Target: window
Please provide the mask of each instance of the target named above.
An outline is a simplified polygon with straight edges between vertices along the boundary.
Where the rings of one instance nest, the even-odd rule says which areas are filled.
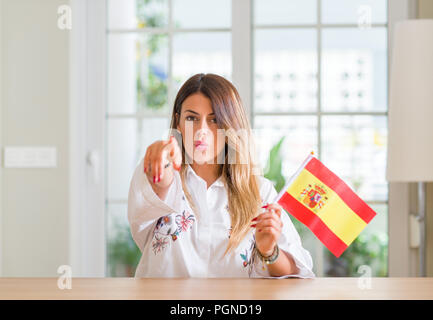
[[[130,235],[126,213],[130,180],[133,172],[148,146],[155,141],[166,138],[175,95],[182,83],[193,74],[201,72],[212,72],[231,79],[232,64],[231,41],[231,0],[107,0],[107,66],[106,161],[106,173],[107,263],[107,272],[109,276],[133,276],[139,257],[139,252]]]
[[[231,80],[237,74],[247,98],[251,98],[250,115],[260,151],[259,159],[264,169],[271,148],[285,135],[281,152],[283,163],[281,175],[287,180],[311,151],[367,201],[378,214],[340,259],[335,259],[310,231],[291,217],[301,235],[304,245],[312,253],[316,275],[354,276],[362,263],[372,267],[372,276],[383,276],[387,274],[387,234],[388,186],[385,180],[387,125],[387,72],[388,56],[387,39],[388,29],[387,0],[241,0],[252,12],[251,20],[245,18],[243,10],[232,10],[235,4],[230,0],[107,0],[107,53],[106,164],[107,272],[109,276],[132,276],[140,255],[130,235],[126,214],[129,185],[133,171],[150,143],[165,137],[169,124],[174,98],[181,84],[190,76],[199,72],[214,72]],[[245,74],[252,74],[247,86],[245,77],[239,77],[241,67],[232,63],[232,56],[243,56],[238,45],[232,43],[232,34],[238,31],[232,21],[236,21],[236,27],[248,23],[244,37],[251,37],[251,48],[241,48],[252,56],[252,62]]]
[[[303,240],[304,245],[312,252],[316,274],[330,276],[356,276],[359,266],[364,264],[372,267],[372,276],[387,276],[387,210],[388,186],[385,179],[387,122],[387,0],[375,1],[355,0],[347,1],[325,0],[254,0],[254,108],[254,126],[259,137],[259,147],[261,151],[268,150],[285,135],[281,149],[283,164],[282,174],[288,179],[312,150],[316,155],[378,213],[373,220],[339,259],[335,259],[307,228],[292,218]],[[264,165],[269,152],[262,152],[260,161]]]

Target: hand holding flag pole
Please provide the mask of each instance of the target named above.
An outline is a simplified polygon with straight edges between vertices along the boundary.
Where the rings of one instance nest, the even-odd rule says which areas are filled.
[[[312,151],[274,200],[277,203],[298,220],[308,227],[329,250],[338,258],[355,239],[376,214],[348,185],[313,156]]]

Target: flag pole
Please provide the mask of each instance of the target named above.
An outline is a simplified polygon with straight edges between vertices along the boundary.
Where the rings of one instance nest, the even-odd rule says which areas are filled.
[[[273,203],[276,203],[284,194],[288,188],[300,173],[311,159],[314,155],[314,151],[311,151],[307,158],[306,158],[302,164],[298,169],[291,177],[285,185],[278,194],[273,201]]]

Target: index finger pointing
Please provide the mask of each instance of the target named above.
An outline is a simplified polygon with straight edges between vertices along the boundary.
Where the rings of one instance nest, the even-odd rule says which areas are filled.
[[[180,170],[181,162],[182,164],[182,156],[178,147],[175,146],[177,146],[177,142],[174,137],[175,136],[171,136],[169,142],[169,143],[164,146],[164,151],[167,160],[171,163],[173,163],[173,167],[177,170]]]

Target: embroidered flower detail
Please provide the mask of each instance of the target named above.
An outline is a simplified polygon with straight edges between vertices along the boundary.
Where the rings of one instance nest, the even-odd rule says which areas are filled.
[[[165,249],[168,243],[167,238],[165,237],[158,237],[156,234],[152,243],[152,246],[154,254],[156,254],[160,252]]]
[[[258,257],[257,256],[255,246],[255,236],[253,233],[253,237],[250,240],[250,242],[249,247],[245,249],[245,253],[241,253],[240,255],[242,259],[242,263],[244,268],[248,267],[248,274],[250,278],[253,271],[254,264],[255,264]]]
[[[250,262],[249,260],[251,259],[248,258],[249,254],[247,249],[245,249],[245,254],[243,254],[241,253],[240,255],[243,261],[243,266],[246,267],[247,267]]]
[[[160,218],[158,220],[154,230],[154,233],[165,236],[169,236],[177,233],[177,227],[175,224],[171,215],[167,215]]]
[[[245,260],[243,263],[244,267],[249,266],[248,270],[248,274],[250,278],[253,271],[253,268],[259,258],[255,247],[255,236],[254,232],[251,240],[250,238],[250,244],[249,249],[246,249],[246,253],[247,251],[249,255],[249,258],[247,263],[245,266]],[[264,270],[266,269],[264,264],[262,262],[262,270]]]
[[[188,230],[188,228],[192,228],[192,224],[194,223],[195,219],[193,215],[188,213],[184,210],[182,214],[180,215],[181,214],[176,215],[176,220],[175,220],[178,227],[178,232],[184,232]]]
[[[168,240],[176,241],[179,237],[180,233],[184,232],[192,228],[192,225],[195,220],[194,216],[191,214],[187,214],[185,210],[183,213],[175,216],[172,214],[165,216],[159,218],[155,226],[154,231],[153,239],[152,243],[153,251],[156,254],[160,252],[166,248],[170,241]]]

